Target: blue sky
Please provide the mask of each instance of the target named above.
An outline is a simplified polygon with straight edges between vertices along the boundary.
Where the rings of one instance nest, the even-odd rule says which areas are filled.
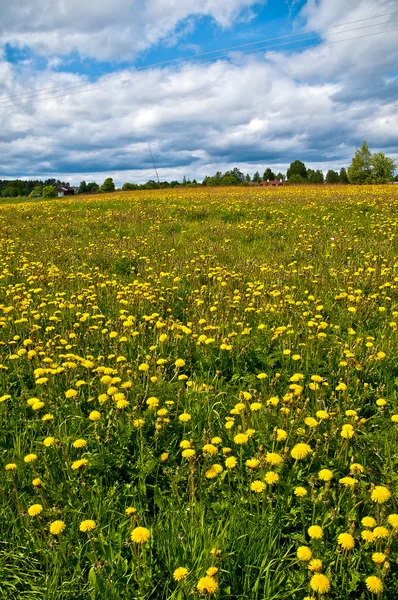
[[[284,0],[114,0],[112,8],[107,0],[85,3],[80,0],[53,0],[49,9],[48,0],[23,0],[3,7],[0,25],[0,178],[59,176],[77,184],[83,177],[90,180],[113,176],[117,183],[146,180],[154,175],[146,144],[150,141],[161,178],[201,177],[237,165],[250,174],[270,166],[284,171],[290,161],[300,158],[314,168],[346,167],[356,146],[366,138],[371,147],[398,158],[397,94],[398,90],[397,70],[398,48],[394,22],[398,14],[375,18],[398,8],[395,0]],[[301,48],[297,44],[273,47],[270,52],[225,52],[200,62],[188,56],[314,29],[317,38]],[[156,64],[178,58],[186,59],[180,63]],[[356,35],[368,37],[334,43]],[[295,38],[286,38],[269,44],[281,44]],[[358,23],[336,28],[340,24],[354,21]],[[85,87],[89,93],[75,93]],[[350,30],[366,26],[357,33]]]

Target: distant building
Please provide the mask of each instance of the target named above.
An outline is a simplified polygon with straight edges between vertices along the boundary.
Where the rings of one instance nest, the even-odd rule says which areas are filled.
[[[58,197],[63,197],[69,195],[73,195],[75,194],[75,190],[72,188],[67,187],[62,185],[58,185],[57,187],[56,185],[56,192]]]
[[[260,182],[260,185],[263,186],[281,186],[285,185],[285,181],[281,179],[277,179],[279,180],[264,180]]]

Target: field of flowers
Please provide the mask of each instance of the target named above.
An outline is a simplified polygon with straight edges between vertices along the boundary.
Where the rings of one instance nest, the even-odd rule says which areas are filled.
[[[396,599],[398,595],[398,186],[318,187],[272,189],[192,189],[127,193],[0,205],[0,600],[237,599],[243,600]]]

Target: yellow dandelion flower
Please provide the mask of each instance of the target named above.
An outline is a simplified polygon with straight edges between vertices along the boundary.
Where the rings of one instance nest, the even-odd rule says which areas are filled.
[[[307,495],[308,493],[308,491],[303,487],[299,486],[294,489],[294,493],[297,497],[301,498]]]
[[[309,564],[308,567],[309,571],[314,572],[318,572],[322,570],[322,561],[319,559],[312,559]]]
[[[312,552],[310,548],[306,546],[300,546],[297,550],[296,555],[299,560],[305,561],[307,562],[311,560],[312,556]]]
[[[237,463],[237,461],[236,457],[232,456],[229,456],[225,461],[225,465],[227,469],[231,469],[236,467]]]
[[[205,576],[200,579],[197,585],[197,588],[199,592],[207,592],[208,594],[212,594],[216,592],[218,588],[218,584],[216,580],[214,578],[210,576]]]
[[[340,533],[338,537],[338,545],[339,545],[345,550],[351,550],[353,549],[355,545],[355,541],[352,535],[348,533]]]
[[[382,526],[378,526],[373,529],[373,533],[376,539],[386,539],[389,535],[390,532],[389,531],[386,527]]]
[[[362,518],[361,523],[364,527],[373,528],[377,525],[376,519],[370,516],[366,516]]]
[[[333,477],[333,473],[331,470],[327,469],[321,469],[318,474],[319,479],[325,482],[329,482]]]
[[[365,530],[361,532],[361,536],[363,540],[369,543],[370,543],[374,542],[376,538],[375,537],[372,531],[368,530]]]
[[[130,506],[125,509],[125,514],[128,516],[130,516],[136,512],[136,508]]]
[[[184,579],[188,576],[189,572],[187,568],[183,567],[178,567],[178,568],[174,570],[173,575],[174,580],[178,582]]]
[[[247,443],[249,438],[249,436],[245,434],[241,433],[234,436],[234,443],[238,445],[243,445]]]
[[[144,543],[148,541],[149,540],[151,535],[149,530],[147,528],[143,527],[136,527],[131,533],[131,537],[132,541],[138,544]]]
[[[259,480],[256,480],[252,482],[250,487],[252,491],[257,492],[255,493],[260,493],[264,491],[266,487],[266,484],[263,482]]]
[[[191,420],[192,417],[191,416],[189,413],[183,413],[178,417],[181,422],[185,423]]]
[[[96,522],[93,520],[85,520],[81,522],[79,528],[81,532],[90,532],[96,528]]]
[[[36,516],[40,514],[43,510],[43,506],[40,504],[33,504],[28,508],[28,512],[29,516]]]
[[[273,466],[277,466],[281,464],[283,462],[283,458],[277,453],[273,452],[267,452],[265,459],[266,463],[267,463]]]
[[[388,522],[394,529],[394,530],[398,531],[398,514],[390,514],[388,517]]]
[[[279,480],[279,475],[276,473],[272,471],[268,471],[270,472],[267,472],[264,478],[266,482],[268,485],[272,485],[278,482]]]
[[[5,470],[8,471],[15,471],[17,469],[17,465],[14,463],[9,463],[5,465]]]
[[[377,564],[381,564],[385,561],[386,557],[386,556],[384,553],[380,552],[376,552],[372,554],[372,560]]]
[[[24,462],[28,464],[29,463],[33,462],[37,460],[37,455],[32,453],[33,454],[29,454],[24,457]]]
[[[366,586],[369,591],[373,594],[379,594],[382,592],[383,588],[383,584],[381,580],[381,579],[376,576],[370,576],[366,578]]]
[[[86,440],[82,439],[78,439],[74,441],[72,445],[73,445],[73,447],[77,449],[85,447],[87,444]]]
[[[310,585],[313,591],[317,592],[320,594],[324,594],[330,591],[330,582],[328,578],[324,575],[320,573],[315,573],[312,577],[310,581]]]
[[[321,527],[316,525],[312,525],[314,526],[310,526],[307,531],[311,539],[321,539],[323,536],[323,531]]]
[[[371,493],[371,497],[372,501],[377,503],[382,504],[386,502],[390,499],[391,495],[390,491],[385,487],[383,486],[375,486],[375,487]]]
[[[254,469],[258,467],[260,463],[260,461],[256,458],[250,458],[252,459],[247,459],[245,464],[247,464],[245,465],[251,469]]]
[[[196,453],[194,449],[188,449],[190,448],[183,450],[182,455],[183,458],[192,458]]]
[[[65,523],[61,520],[57,520],[50,523],[49,530],[52,535],[59,535],[63,532],[66,527]]]
[[[65,392],[65,396],[68,400],[69,399],[76,397],[78,393],[77,391],[73,389],[70,389]]]
[[[291,451],[291,455],[293,459],[298,460],[299,460],[306,458],[309,454],[313,453],[311,448],[308,444],[304,443],[300,443],[295,445]]]
[[[84,466],[88,464],[88,460],[86,459],[80,459],[75,461],[74,461],[71,466],[72,470],[77,470]]]
[[[97,411],[93,410],[95,411],[91,411],[89,415],[89,419],[92,421],[97,421],[101,419],[101,414]]]

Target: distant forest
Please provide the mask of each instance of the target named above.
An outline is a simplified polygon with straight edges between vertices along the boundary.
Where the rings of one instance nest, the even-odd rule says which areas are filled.
[[[264,181],[282,180],[288,184],[379,184],[398,182],[398,175],[394,176],[396,168],[394,161],[380,152],[372,154],[364,141],[361,148],[357,149],[350,165],[347,169],[343,167],[339,171],[330,169],[325,176],[321,170],[313,170],[305,166],[304,162],[297,160],[291,163],[287,171],[286,175],[280,172],[276,173],[270,168],[266,168],[262,175],[257,171],[253,176],[245,174],[237,167],[224,173],[218,171],[212,176],[206,176],[201,183],[186,177],[180,182],[176,180],[170,182],[150,180],[143,184],[126,182],[119,190],[126,191],[146,189],[172,188],[182,186],[194,187],[199,185],[212,187],[217,186],[246,186]],[[54,179],[48,179],[44,181],[36,180],[0,180],[0,196],[4,198],[9,197],[56,197],[56,186],[72,187],[69,183]],[[96,182],[88,182],[82,181],[78,187],[74,188],[74,193],[109,193],[117,190],[112,178],[108,178],[100,185]]]

